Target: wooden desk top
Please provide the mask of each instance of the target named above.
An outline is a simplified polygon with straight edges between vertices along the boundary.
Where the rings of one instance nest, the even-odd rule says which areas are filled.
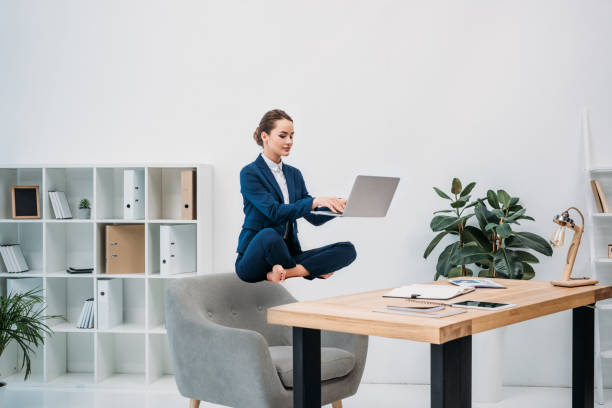
[[[517,305],[506,310],[494,311],[467,309],[467,313],[437,319],[424,317],[372,312],[377,308],[385,308],[388,304],[401,305],[406,301],[402,299],[382,298],[390,289],[379,290],[312,301],[300,302],[275,307],[268,309],[268,322],[274,324],[403,339],[439,344],[462,337],[593,303],[612,297],[612,286],[603,286],[599,285],[570,288],[552,286],[550,282],[501,279],[491,279],[505,285],[508,289],[477,289],[473,292],[452,299],[447,302],[466,300],[493,301]],[[432,284],[449,284],[443,280]]]

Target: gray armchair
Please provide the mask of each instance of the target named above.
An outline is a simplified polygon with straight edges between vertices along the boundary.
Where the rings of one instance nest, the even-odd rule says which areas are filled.
[[[244,283],[233,273],[201,276],[174,280],[166,291],[166,322],[171,356],[178,388],[182,395],[191,399],[191,406],[197,407],[200,400],[237,408],[288,408],[293,406],[292,328],[267,324],[267,308],[296,301],[282,285],[267,282],[255,283]],[[334,403],[334,407],[341,407],[341,400],[356,393],[364,370],[368,344],[368,336],[321,331],[322,353],[322,404]]]

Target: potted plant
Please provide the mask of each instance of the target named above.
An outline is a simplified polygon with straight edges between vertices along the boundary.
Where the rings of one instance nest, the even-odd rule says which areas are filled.
[[[45,335],[51,335],[52,331],[45,322],[49,319],[62,317],[56,315],[52,316],[44,315],[45,308],[42,304],[43,300],[40,295],[41,289],[37,288],[23,293],[11,293],[7,296],[0,296],[0,358],[7,347],[12,341],[17,344],[21,352],[21,369],[25,368],[24,380],[30,377],[31,371],[31,353],[35,353],[35,350],[43,344]],[[0,407],[7,384],[0,381]]]
[[[527,250],[532,250],[547,256],[552,256],[552,248],[544,238],[531,232],[514,232],[512,225],[520,225],[519,221],[524,220],[535,221],[532,217],[525,215],[526,210],[520,203],[520,198],[512,196],[503,190],[488,190],[486,198],[479,198],[468,204],[475,183],[471,183],[462,191],[460,179],[455,178],[452,183],[451,192],[455,200],[435,186],[434,189],[440,197],[450,200],[451,210],[441,210],[434,212],[435,216],[430,223],[431,230],[438,233],[423,252],[426,259],[442,239],[449,234],[458,237],[457,241],[451,243],[440,253],[436,267],[435,281],[441,276],[449,278],[460,276],[471,276],[475,273],[465,265],[472,265],[480,269],[477,276],[486,277],[520,279],[532,279],[535,275],[535,271],[531,265],[539,262],[538,258]],[[475,216],[478,225],[467,225],[468,220]],[[468,208],[474,208],[473,213],[463,215]],[[452,215],[438,215],[441,213],[455,213]],[[487,208],[487,202],[491,208]]]
[[[89,219],[91,214],[90,201],[86,198],[84,198],[80,200],[78,208],[78,218],[81,219]]]
[[[455,177],[452,182],[450,195],[435,187],[434,190],[438,196],[450,201],[450,208],[436,211],[430,224],[431,230],[438,233],[427,247],[423,256],[427,258],[444,237],[451,236],[456,238],[440,253],[436,267],[435,279],[446,277],[471,276],[518,279],[531,279],[536,275],[532,265],[539,262],[537,257],[527,251],[531,250],[548,256],[552,255],[552,249],[546,240],[534,233],[514,231],[515,225],[519,225],[521,220],[536,221],[531,217],[526,215],[526,209],[521,205],[519,197],[513,197],[504,190],[488,190],[486,196],[470,201],[470,194],[476,185],[472,182],[462,189],[461,181]],[[505,328],[479,333],[473,336],[473,401],[491,403],[502,400],[502,360]],[[475,225],[469,225],[468,221],[475,218]]]

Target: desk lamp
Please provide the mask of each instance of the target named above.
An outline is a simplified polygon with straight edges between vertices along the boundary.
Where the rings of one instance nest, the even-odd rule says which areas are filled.
[[[570,207],[560,215],[556,215],[552,220],[559,226],[552,236],[550,240],[551,245],[556,248],[563,246],[565,235],[565,227],[574,230],[574,235],[568,252],[562,280],[558,281],[551,281],[552,285],[566,287],[574,287],[598,284],[597,280],[586,278],[572,278],[571,275],[578,249],[580,245],[581,239],[584,229],[584,218],[582,213],[576,207]],[[573,220],[568,216],[571,209],[575,210],[580,216],[582,221],[582,225],[576,225]]]

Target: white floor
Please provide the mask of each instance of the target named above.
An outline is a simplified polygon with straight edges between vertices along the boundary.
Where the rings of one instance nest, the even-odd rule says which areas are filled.
[[[127,407],[150,408],[188,408],[188,401],[173,392],[146,392],[92,389],[52,389],[14,386],[7,390],[2,408],[120,408]],[[429,407],[429,386],[419,385],[362,384],[356,396],[344,400],[344,408],[393,408],[398,407],[425,408]],[[555,408],[571,406],[571,388],[505,387],[505,400],[496,404],[473,403],[473,408]],[[594,406],[612,408],[612,389],[605,392],[606,404]],[[201,403],[201,408],[219,408],[219,405]]]

